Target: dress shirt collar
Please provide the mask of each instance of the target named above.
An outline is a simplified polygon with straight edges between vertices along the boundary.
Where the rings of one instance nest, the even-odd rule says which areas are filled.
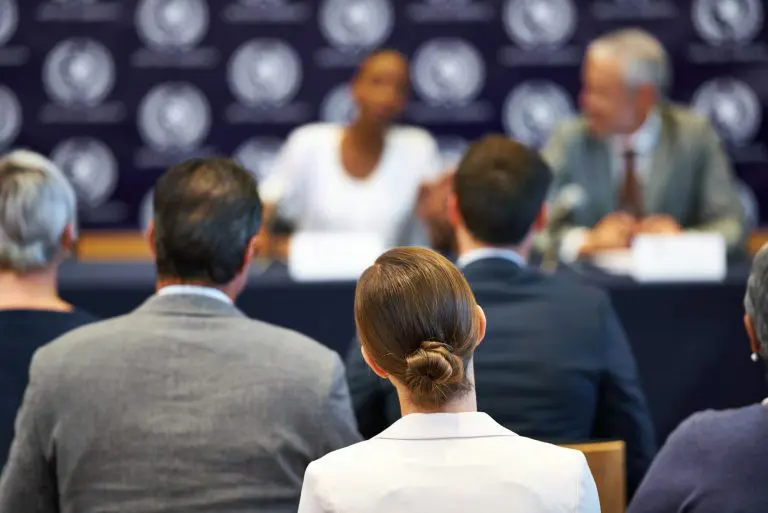
[[[401,418],[384,431],[375,437],[381,439],[412,440],[467,438],[503,436],[517,436],[515,433],[498,424],[487,414],[480,412],[466,412],[464,413],[449,413],[411,414]]]
[[[210,287],[195,285],[170,285],[160,289],[157,293],[158,296],[181,295],[192,295],[203,296],[218,300],[230,304],[234,304],[230,297],[220,290]]]
[[[639,155],[644,155],[650,153],[655,147],[659,137],[661,129],[661,118],[657,109],[651,112],[643,124],[632,134],[628,136],[614,136],[612,139],[614,147],[620,152],[630,149]]]
[[[479,260],[493,258],[497,258],[511,261],[521,267],[526,265],[525,259],[515,251],[510,249],[487,247],[483,247],[469,251],[460,256],[457,261],[457,267],[462,269]]]

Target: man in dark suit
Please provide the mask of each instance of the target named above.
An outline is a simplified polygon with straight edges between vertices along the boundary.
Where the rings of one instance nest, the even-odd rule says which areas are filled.
[[[30,381],[17,422],[17,433],[0,486],[0,512],[114,511],[133,512],[296,512],[305,469],[315,458],[359,441],[341,361],[334,352],[300,334],[247,318],[233,303],[247,281],[249,265],[258,243],[261,207],[255,181],[247,171],[228,159],[194,159],[173,168],[158,180],[154,194],[154,220],[148,234],[156,257],[158,292],[132,313],[72,331],[37,352],[31,366]]]
[[[542,206],[552,179],[551,170],[536,152],[501,136],[492,136],[472,145],[459,166],[448,202],[448,216],[455,232],[459,263],[488,319],[485,342],[476,350],[474,363],[479,408],[520,435],[557,443],[568,443],[599,439],[620,439],[626,442],[630,494],[638,485],[655,452],[654,430],[638,379],[634,358],[607,294],[556,275],[548,275],[526,265],[535,233],[545,223]],[[358,350],[351,351],[348,366],[348,380],[361,429],[366,437],[397,418],[397,400],[394,393],[366,370]]]

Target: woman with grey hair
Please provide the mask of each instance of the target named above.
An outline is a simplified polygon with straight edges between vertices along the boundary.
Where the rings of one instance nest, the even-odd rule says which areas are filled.
[[[738,409],[700,412],[683,422],[669,438],[653,463],[631,504],[628,513],[764,513],[768,511],[768,489],[765,485],[768,467],[768,399],[762,403]],[[768,362],[768,244],[755,256],[746,291],[744,320],[752,351],[752,360],[757,364]]]
[[[57,279],[57,266],[69,255],[76,237],[76,203],[73,188],[55,165],[43,156],[28,151],[16,151],[0,159],[0,353],[0,468],[5,465],[13,436],[13,423],[28,381],[28,371],[31,357],[38,348],[66,332],[96,319],[89,314],[78,310],[58,296]]]

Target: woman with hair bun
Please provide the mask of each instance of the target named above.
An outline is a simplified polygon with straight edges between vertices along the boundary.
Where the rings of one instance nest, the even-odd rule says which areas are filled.
[[[311,464],[306,471],[299,513],[432,512],[518,512],[523,513],[580,512],[599,513],[600,509],[595,484],[582,453],[520,437],[477,410],[472,361],[473,352],[485,335],[485,317],[463,275],[447,260],[431,250],[420,248],[398,248],[385,253],[362,275],[357,285],[354,312],[363,356],[373,372],[392,383],[399,396],[402,418],[375,438],[332,453]]]

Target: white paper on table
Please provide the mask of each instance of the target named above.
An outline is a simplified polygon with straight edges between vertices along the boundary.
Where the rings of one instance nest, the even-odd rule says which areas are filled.
[[[298,232],[291,237],[288,259],[288,273],[295,281],[338,281],[355,280],[387,249],[382,239],[374,234],[341,232]]]
[[[632,256],[632,276],[639,282],[681,282],[704,281],[722,281],[727,273],[727,246],[723,236],[715,233],[688,232],[675,235],[639,235],[633,241],[631,250]]]

